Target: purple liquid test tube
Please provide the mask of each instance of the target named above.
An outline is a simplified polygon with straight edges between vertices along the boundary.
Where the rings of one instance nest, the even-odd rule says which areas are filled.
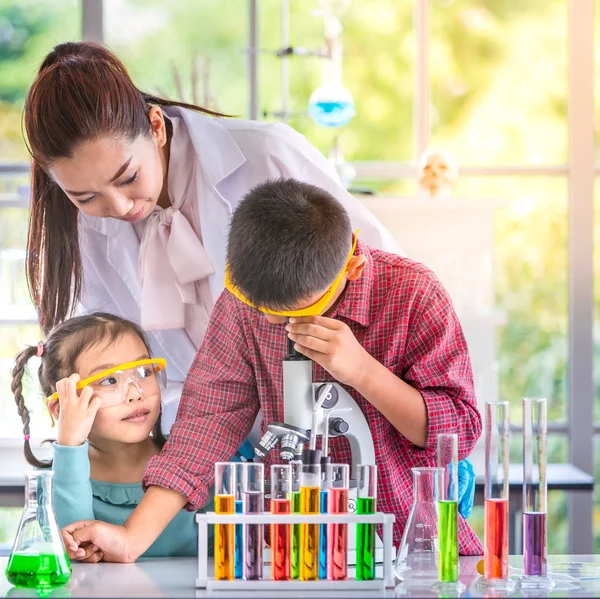
[[[263,563],[264,529],[263,524],[243,524],[243,576],[245,580],[263,580]],[[264,464],[247,463],[243,471],[243,514],[255,514],[264,512]]]

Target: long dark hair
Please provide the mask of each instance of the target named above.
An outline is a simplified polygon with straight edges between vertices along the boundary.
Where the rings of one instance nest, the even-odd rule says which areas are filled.
[[[228,116],[195,105],[168,100],[140,91],[133,83],[124,65],[112,52],[100,45],[88,42],[68,42],[56,46],[43,62],[25,101],[24,123],[29,151],[33,159],[31,204],[27,245],[26,273],[31,297],[38,311],[40,324],[45,333],[72,314],[80,298],[83,276],[77,224],[78,210],[46,172],[55,160],[72,156],[73,148],[79,143],[104,136],[115,136],[134,141],[139,135],[150,136],[149,105],[178,106],[215,116]]]
[[[74,373],[76,361],[83,351],[100,343],[114,344],[120,336],[129,333],[135,335],[143,342],[150,356],[150,346],[144,333],[138,325],[126,319],[108,313],[95,313],[69,319],[53,329],[44,343],[38,375],[40,386],[46,398],[56,392],[56,382]],[[28,463],[37,468],[48,468],[52,466],[52,461],[43,461],[36,458],[32,451],[29,438],[30,434],[30,417],[23,394],[23,379],[27,362],[38,353],[38,346],[29,346],[17,355],[12,374],[11,389],[14,395],[18,413],[23,423],[24,445],[24,454]],[[162,449],[166,441],[161,430],[161,419],[160,414],[151,434],[158,447]]]

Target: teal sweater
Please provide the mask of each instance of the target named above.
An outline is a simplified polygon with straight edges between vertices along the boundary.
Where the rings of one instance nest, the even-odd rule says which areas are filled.
[[[80,446],[72,447],[61,446],[54,442],[53,481],[53,505],[57,520],[60,528],[77,521],[94,519],[117,525],[123,525],[144,495],[141,483],[121,484],[96,481],[90,478],[90,465],[88,453],[88,442]],[[197,526],[195,522],[195,512],[181,510],[142,557],[184,557],[197,555]],[[238,461],[242,458],[250,458],[253,454],[251,445],[246,441],[232,460]],[[212,492],[210,498],[203,511],[214,511]],[[210,527],[208,546],[212,548],[212,527]]]

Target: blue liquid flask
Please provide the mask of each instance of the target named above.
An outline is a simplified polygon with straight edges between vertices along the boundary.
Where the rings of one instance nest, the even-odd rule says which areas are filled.
[[[336,85],[326,85],[320,87],[313,92],[309,100],[309,116],[318,124],[325,127],[340,127],[347,124],[355,115],[354,101],[350,93],[344,87]]]

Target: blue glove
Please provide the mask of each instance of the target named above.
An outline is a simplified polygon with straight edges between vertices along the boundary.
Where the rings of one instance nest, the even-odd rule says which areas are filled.
[[[232,460],[232,461],[237,462],[241,461],[244,462],[252,460],[255,456],[254,449],[251,443],[246,439],[239,448],[236,453]],[[459,471],[460,474],[460,468]]]
[[[472,464],[466,459],[458,462],[458,510],[465,520],[471,515],[474,502],[475,486],[475,473]]]

